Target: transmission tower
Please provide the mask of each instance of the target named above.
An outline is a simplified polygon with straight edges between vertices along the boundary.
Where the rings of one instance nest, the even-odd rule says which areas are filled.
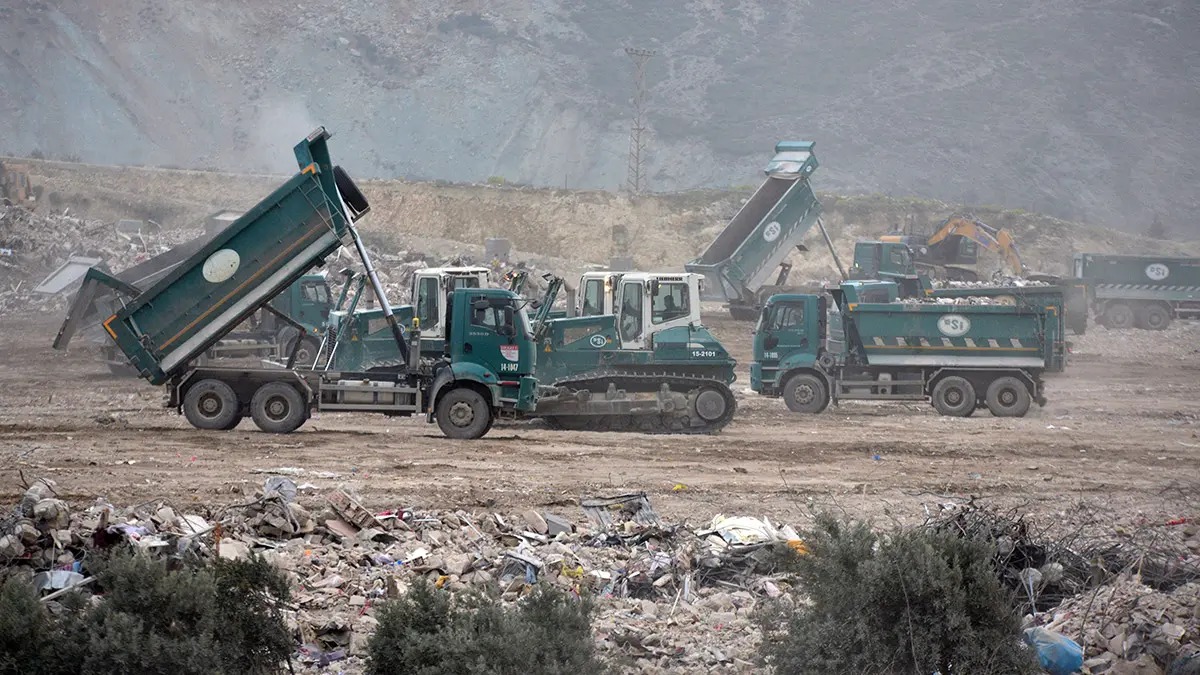
[[[635,95],[633,99],[633,121],[631,126],[627,182],[629,189],[634,193],[639,193],[641,189],[641,171],[643,163],[642,153],[645,147],[644,133],[646,128],[646,95],[644,75],[647,63],[657,54],[657,50],[626,48],[625,52],[630,56],[635,65]]]

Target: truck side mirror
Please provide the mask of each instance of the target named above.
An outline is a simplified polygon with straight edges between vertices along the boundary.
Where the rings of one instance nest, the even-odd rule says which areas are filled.
[[[658,280],[651,280],[649,286],[651,296],[657,296],[659,291],[659,284]]]
[[[484,299],[475,300],[472,304],[472,308],[475,310],[487,310],[490,306],[489,302],[486,298]]]
[[[772,333],[765,338],[764,342],[764,346],[768,349],[773,349],[778,346],[779,340],[777,336]]]

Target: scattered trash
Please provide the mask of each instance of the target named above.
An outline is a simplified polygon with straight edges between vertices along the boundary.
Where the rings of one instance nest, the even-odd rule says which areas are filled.
[[[643,525],[661,525],[658,515],[652,508],[645,492],[640,492],[618,496],[582,499],[580,505],[593,523],[605,527],[614,523],[614,518],[618,518],[622,521],[630,520]]]
[[[1024,638],[1027,644],[1035,649],[1041,666],[1051,675],[1069,675],[1079,672],[1083,665],[1083,650],[1077,643],[1062,635],[1039,627],[1033,627],[1024,630]]]

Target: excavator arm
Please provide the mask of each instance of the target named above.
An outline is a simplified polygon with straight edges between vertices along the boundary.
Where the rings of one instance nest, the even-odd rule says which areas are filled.
[[[986,249],[1001,256],[1012,274],[1019,276],[1024,275],[1025,269],[1015,242],[1010,234],[1004,230],[998,230],[969,215],[964,216],[952,216],[927,240],[927,245],[932,247],[952,236],[962,236],[970,239]]]

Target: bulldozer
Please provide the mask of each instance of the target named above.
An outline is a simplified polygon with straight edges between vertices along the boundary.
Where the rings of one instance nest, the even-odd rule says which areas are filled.
[[[6,204],[21,206],[31,210],[35,207],[42,194],[42,186],[34,187],[29,179],[29,174],[26,166],[0,160],[0,199]]]
[[[995,253],[1004,260],[1007,274],[1014,276],[1025,276],[1026,271],[1015,242],[1009,232],[989,226],[970,214],[955,214],[940,223],[932,234],[915,232],[911,222],[904,231],[897,227],[879,239],[884,243],[905,243],[913,252],[913,261],[920,272],[934,278],[956,281],[980,281],[980,276],[976,268],[980,246]]]

